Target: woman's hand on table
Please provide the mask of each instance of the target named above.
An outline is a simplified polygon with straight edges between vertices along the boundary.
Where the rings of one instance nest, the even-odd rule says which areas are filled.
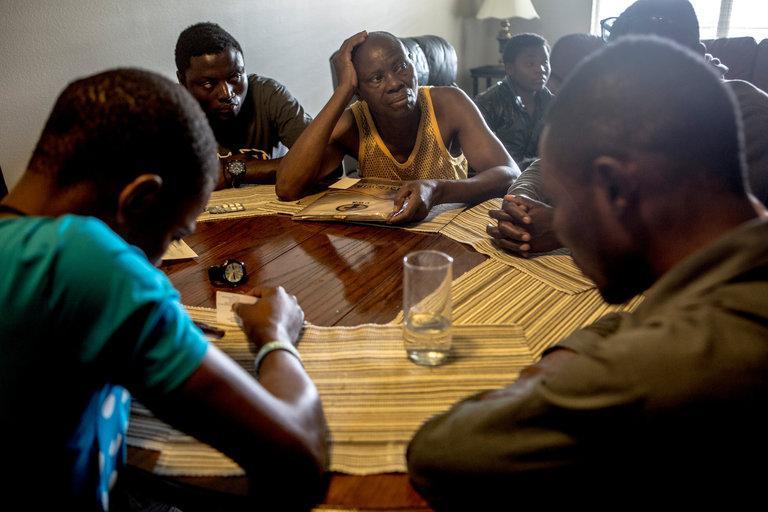
[[[287,293],[283,287],[274,288],[256,288],[250,294],[260,298],[255,304],[248,304],[238,303],[233,306],[234,313],[242,320],[242,328],[253,345],[254,354],[265,344],[274,341],[286,341],[296,345],[304,322],[304,312],[298,304],[296,297]]]

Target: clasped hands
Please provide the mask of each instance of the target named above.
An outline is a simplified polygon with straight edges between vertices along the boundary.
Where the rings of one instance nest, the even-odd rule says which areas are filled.
[[[552,227],[552,222],[554,209],[550,206],[523,196],[506,195],[500,210],[493,210],[489,212],[490,217],[498,221],[497,226],[490,222],[486,227],[486,231],[492,238],[492,242],[498,247],[511,253],[525,257],[532,253],[548,252],[562,247]]]

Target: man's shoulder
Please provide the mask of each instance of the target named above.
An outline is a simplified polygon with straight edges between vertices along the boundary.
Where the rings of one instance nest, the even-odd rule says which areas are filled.
[[[748,104],[749,105],[768,105],[768,93],[757,87],[753,84],[744,80],[724,80],[724,84],[731,89],[740,105]]]
[[[291,94],[285,85],[272,78],[253,74],[249,76],[250,94],[256,98],[268,99],[276,94],[275,93],[293,98]]]
[[[472,104],[471,100],[464,91],[457,87],[449,86],[433,86],[428,89],[435,111],[451,110],[468,106]]]
[[[159,272],[147,259],[141,250],[127,242],[102,221],[96,218],[67,215],[56,220],[59,227],[58,242],[63,251],[61,261],[81,268],[107,280],[118,280],[125,279],[154,283]]]
[[[96,252],[127,248],[127,243],[113,231],[102,221],[93,217],[66,214],[58,217],[26,217],[9,226],[13,229],[24,231],[26,245],[47,244],[52,250],[59,251],[74,248],[84,251]]]
[[[501,96],[505,95],[507,89],[502,82],[497,82],[496,84],[490,87],[476,96],[474,100],[476,104],[484,104],[491,103],[497,101]]]

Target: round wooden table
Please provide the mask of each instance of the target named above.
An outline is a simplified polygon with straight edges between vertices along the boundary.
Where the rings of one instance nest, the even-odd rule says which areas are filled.
[[[247,218],[199,223],[196,233],[184,239],[198,255],[197,259],[165,263],[162,267],[181,294],[183,305],[214,308],[216,288],[208,281],[207,268],[229,258],[244,261],[249,274],[249,283],[228,291],[244,293],[255,286],[284,286],[289,293],[296,295],[308,321],[319,326],[352,325],[389,322],[398,314],[402,303],[402,258],[410,251],[429,249],[445,252],[454,258],[454,279],[487,258],[471,248],[436,234],[416,233],[397,228],[333,223],[297,222],[285,216],[263,216]],[[360,476],[333,473],[323,507],[386,510],[429,510],[425,502],[411,487],[405,474],[384,474]],[[235,508],[240,501],[237,497],[247,494],[247,480],[243,477],[176,477],[164,479],[163,485],[185,495],[205,509],[225,509],[227,498],[232,497]],[[146,486],[159,479],[150,475],[159,454],[150,450],[129,448],[129,468],[127,478]]]

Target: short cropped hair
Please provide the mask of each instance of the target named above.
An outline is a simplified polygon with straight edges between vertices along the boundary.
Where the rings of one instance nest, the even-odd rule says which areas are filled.
[[[218,164],[216,155],[217,145],[209,124],[197,101],[182,87],[157,74],[144,70],[128,68],[111,70],[75,81],[68,85],[58,98],[29,163],[29,172],[52,174],[56,185],[62,188],[82,182],[94,184],[102,202],[112,201],[115,193],[139,175],[147,173],[157,174],[163,179],[165,191],[173,195],[190,197],[201,191],[205,182],[217,174]]]
[[[503,54],[503,61],[505,64],[509,64],[513,63],[519,54],[524,50],[528,48],[544,47],[549,50],[548,42],[541,35],[530,33],[523,33],[514,36],[505,44]]]
[[[175,49],[175,59],[177,71],[184,74],[190,65],[191,58],[203,55],[217,54],[229,49],[234,49],[243,54],[242,49],[238,41],[229,33],[217,24],[209,22],[203,22],[191,26],[182,31],[178,38]]]
[[[614,41],[620,37],[632,34],[640,35],[651,34],[671,39],[679,44],[695,50],[700,48],[700,29],[698,19],[693,7],[688,0],[637,0],[626,9],[615,21],[610,30],[609,42]]]
[[[548,129],[547,143],[554,159],[567,164],[575,172],[586,172],[594,158],[603,155],[624,158],[633,150],[662,155],[675,171],[670,173],[669,181],[686,186],[694,186],[704,178],[722,189],[742,196],[747,189],[742,137],[737,105],[732,93],[726,88],[713,68],[691,51],[669,40],[653,36],[628,36],[600,51],[581,64],[567,81],[550,107],[545,122]]]

